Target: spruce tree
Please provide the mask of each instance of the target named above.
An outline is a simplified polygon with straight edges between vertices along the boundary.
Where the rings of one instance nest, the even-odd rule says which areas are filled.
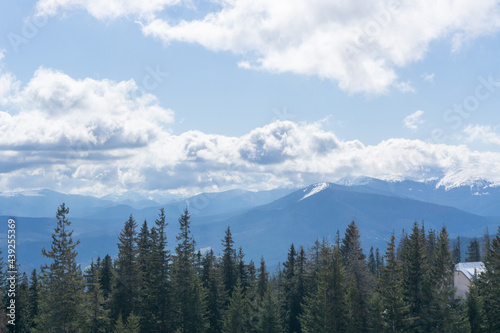
[[[487,332],[500,332],[500,292],[499,294],[500,286],[500,228],[499,226],[496,237],[492,239],[490,247],[484,263],[486,271],[479,276],[478,284],[480,289],[480,294],[484,301],[484,305],[487,327]]]
[[[224,309],[225,301],[227,297],[223,282],[221,270],[218,267],[217,259],[212,249],[206,253],[202,260],[202,274],[201,278],[204,287],[207,291],[207,316],[208,326],[207,333],[214,333],[221,332],[222,328],[222,316]]]
[[[63,203],[57,210],[57,225],[52,236],[52,245],[49,251],[43,248],[42,255],[53,262],[42,266],[40,280],[41,280],[40,309],[36,322],[38,332],[53,332],[62,333],[79,331],[84,319],[84,281],[80,267],[76,262],[78,241],[74,242],[72,236],[73,232],[70,228],[71,223],[66,216],[69,212],[69,208]]]
[[[233,246],[234,243],[230,229],[229,225],[225,232],[224,238],[222,242],[223,249],[221,267],[223,272],[223,276],[225,288],[229,296],[231,296],[237,280],[236,265],[236,252]]]
[[[278,310],[278,306],[276,298],[271,289],[269,285],[260,304],[258,312],[258,319],[256,331],[258,333],[282,333],[283,330]]]
[[[150,321],[154,328],[153,332],[170,332],[173,330],[172,323],[172,293],[170,279],[170,261],[171,257],[167,245],[166,229],[167,225],[164,209],[162,207],[155,222],[155,226],[151,230],[150,235],[151,241],[149,259],[149,280],[144,281],[145,287],[145,293],[148,297]]]
[[[427,300],[425,294],[428,290],[426,273],[428,272],[428,264],[425,246],[425,239],[421,230],[416,222],[415,222],[410,235],[401,250],[405,252],[402,258],[403,266],[403,293],[405,302],[410,305],[410,316],[416,319],[412,325],[414,330],[422,330],[424,323],[423,315],[427,305]]]
[[[403,287],[402,264],[396,259],[395,240],[395,236],[393,232],[385,254],[386,264],[382,270],[378,286],[380,293],[383,311],[382,310],[382,315],[384,330],[388,332],[408,332],[410,327],[411,319],[409,315],[409,305],[405,304],[403,297]]]
[[[482,238],[481,257],[481,261],[484,261],[490,249],[491,243],[488,225],[485,230],[485,232]]]
[[[8,325],[8,329],[7,332],[17,333],[18,332],[20,333],[29,332],[32,322],[31,324],[32,319],[30,314],[29,301],[29,285],[28,278],[26,273],[22,273],[17,282],[16,291],[15,290],[16,312],[15,325]]]
[[[377,267],[377,263],[375,257],[374,250],[373,246],[371,246],[368,259],[368,268],[370,273],[375,276],[376,275]]]
[[[436,330],[446,332],[458,332],[463,330],[465,315],[460,312],[461,308],[458,302],[455,298],[455,290],[453,284],[453,261],[451,256],[449,239],[446,227],[443,226],[438,236],[433,255],[433,264],[430,268],[430,273],[428,286],[431,293],[429,303],[429,308],[427,312],[427,326],[428,330]]]
[[[113,277],[113,266],[111,257],[107,254],[101,262],[101,266],[99,272],[99,279],[100,287],[103,293],[105,300],[108,300],[110,296],[112,291]]]
[[[359,322],[361,327],[367,327],[369,318],[369,306],[368,302],[370,298],[374,282],[373,276],[369,273],[361,246],[359,230],[354,220],[348,227],[340,249],[343,257],[346,270],[346,275],[348,283],[345,284],[345,288],[350,291],[348,294],[348,301],[350,305],[350,310],[356,312],[351,313],[355,318],[356,326]],[[350,282],[354,282],[356,285],[349,285]]]
[[[452,253],[453,263],[456,264],[461,262],[461,246],[460,237],[458,236],[456,240],[455,240],[453,244],[453,248]]]
[[[471,240],[467,249],[467,253],[466,261],[469,262],[477,262],[481,261],[481,257],[479,241],[478,241],[477,237],[473,237]]]
[[[249,332],[249,325],[248,321],[249,315],[249,305],[245,296],[243,292],[243,288],[240,280],[238,279],[229,303],[229,304],[224,320],[222,333],[244,333]]]
[[[320,252],[318,268],[315,278],[316,289],[312,291],[309,295],[305,297],[304,306],[304,311],[300,318],[303,333],[320,333],[341,332],[345,331],[345,327],[347,315],[345,304],[346,300],[345,281],[345,274],[341,255],[337,246],[332,249],[329,243],[323,242],[320,248]]]
[[[265,261],[263,257],[261,257],[258,277],[256,290],[257,296],[260,300],[261,299],[265,296],[264,295],[268,288],[268,273],[266,269],[266,266]]]
[[[105,306],[106,301],[101,288],[99,274],[100,270],[99,267],[92,262],[89,268],[85,271],[86,285],[86,324],[85,322],[86,330],[90,333],[108,332],[111,326],[110,323],[110,311]]]
[[[112,318],[116,320],[121,313],[122,319],[126,321],[129,315],[134,309],[139,300],[139,294],[137,258],[137,248],[136,229],[137,225],[131,214],[129,218],[125,223],[124,227],[119,236],[118,251],[118,257],[115,262],[115,285],[113,289],[112,302]]]
[[[176,325],[176,330],[183,332],[197,333],[205,331],[208,325],[206,318],[207,313],[206,308],[206,292],[203,286],[200,278],[197,274],[195,266],[195,241],[191,235],[190,224],[190,216],[187,207],[179,219],[180,231],[176,238],[178,243],[175,250],[176,254],[173,259],[172,278],[175,307],[175,316],[174,321]]]
[[[242,247],[240,247],[238,251],[237,258],[237,278],[239,278],[242,284],[243,292],[246,293],[246,292],[250,287],[249,275],[247,266],[245,263],[244,259],[245,255],[242,249]]]
[[[472,282],[466,295],[466,299],[465,301],[467,309],[467,315],[469,323],[471,333],[480,333],[486,331],[486,320],[485,316],[484,307],[483,297],[479,293],[479,291],[476,282]]]
[[[36,269],[33,270],[30,276],[29,295],[29,302],[30,324],[31,322],[30,330],[36,328],[36,324],[35,319],[38,315],[39,311],[39,286],[38,277]]]
[[[140,305],[136,309],[137,316],[140,318],[141,327],[147,332],[152,332],[156,325],[157,317],[154,309],[155,305],[153,301],[153,298],[156,291],[151,288],[150,284],[152,280],[151,273],[151,260],[152,244],[150,232],[146,221],[145,219],[137,237],[137,269],[138,301]]]

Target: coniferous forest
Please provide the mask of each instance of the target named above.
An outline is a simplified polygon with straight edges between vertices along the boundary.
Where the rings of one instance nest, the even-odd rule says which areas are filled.
[[[9,285],[4,285],[0,332],[96,332],[137,333],[141,332],[228,333],[257,332],[261,333],[406,332],[500,332],[500,226],[493,240],[486,234],[483,240],[474,239],[467,245],[467,258],[461,258],[460,240],[451,242],[445,226],[440,230],[426,230],[424,225],[415,222],[412,229],[397,235],[393,232],[386,248],[363,250],[360,241],[360,231],[353,220],[342,235],[339,231],[334,241],[319,240],[308,249],[291,244],[287,256],[275,271],[269,272],[264,257],[257,263],[245,259],[244,250],[234,244],[229,226],[221,237],[222,253],[197,253],[195,240],[190,230],[190,216],[187,208],[177,221],[166,221],[163,209],[152,224],[145,221],[140,225],[132,216],[126,221],[118,238],[118,254],[115,259],[104,253],[84,270],[77,264],[78,240],[73,237],[68,207],[63,204],[57,210],[57,222],[50,247],[41,251],[47,263],[39,269],[19,276],[15,285],[16,325],[8,325],[7,308]],[[483,260],[487,271],[477,277],[465,299],[456,299],[453,284],[453,265],[463,259],[471,261]],[[178,235],[166,235],[166,224],[176,222],[179,228]],[[7,265],[3,260],[0,270],[1,281],[7,281]],[[173,252],[168,251],[168,243],[176,244]]]

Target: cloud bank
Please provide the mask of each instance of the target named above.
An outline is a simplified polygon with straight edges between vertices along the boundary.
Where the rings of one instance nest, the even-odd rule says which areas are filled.
[[[210,50],[231,52],[241,57],[239,67],[278,73],[289,72],[302,75],[319,77],[337,82],[340,89],[350,93],[384,94],[392,88],[408,92],[414,91],[411,85],[398,77],[398,69],[423,59],[433,41],[449,39],[451,52],[457,52],[470,41],[481,36],[497,33],[500,28],[500,2],[496,0],[440,0],[432,2],[421,0],[412,1],[388,0],[363,1],[359,0],[297,0],[292,3],[284,0],[242,0],[212,1],[209,10],[198,18],[200,12],[192,1],[170,0],[141,1],[95,0],[39,0],[37,4],[38,13],[54,15],[76,8],[82,8],[98,19],[112,19],[122,16],[128,16],[138,20],[145,35],[157,38],[168,44],[175,41],[200,44]],[[187,13],[191,9],[198,14],[168,20],[166,14],[171,6],[185,6]]]
[[[191,194],[203,191],[213,191],[233,188],[262,189],[307,185],[319,181],[334,181],[347,177],[367,176],[387,180],[413,179],[418,180],[440,179],[443,186],[461,185],[484,179],[500,185],[500,153],[474,151],[463,145],[434,144],[418,140],[391,138],[374,145],[366,145],[356,140],[349,141],[338,138],[334,133],[324,130],[321,123],[300,123],[289,121],[276,121],[237,137],[190,131],[175,135],[168,129],[174,118],[173,110],[160,106],[154,95],[138,93],[136,84],[133,80],[118,82],[107,80],[75,79],[62,72],[48,68],[39,68],[25,85],[9,72],[0,72],[0,187],[10,191],[45,188],[66,192],[100,195],[128,190],[151,192],[166,191]],[[465,131],[471,139],[498,143],[498,136],[491,127],[470,126]]]

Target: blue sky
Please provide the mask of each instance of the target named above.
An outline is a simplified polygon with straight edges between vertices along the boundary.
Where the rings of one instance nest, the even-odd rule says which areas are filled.
[[[156,0],[147,3],[132,0],[43,0],[0,3],[0,110],[0,148],[0,185],[6,192],[45,187],[64,192],[100,195],[130,190],[148,193],[170,192],[184,194],[233,188],[263,189],[364,176],[386,179],[440,179],[445,187],[466,184],[482,178],[500,184],[500,65],[500,1],[484,0],[476,2],[440,0],[430,6],[424,1],[377,0],[369,4],[361,1],[297,1],[293,6],[283,0],[261,1],[232,0],[204,1]]]

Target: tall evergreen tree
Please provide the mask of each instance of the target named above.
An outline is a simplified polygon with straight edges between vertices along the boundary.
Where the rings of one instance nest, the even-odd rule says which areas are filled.
[[[85,322],[86,330],[90,333],[108,332],[111,326],[110,323],[109,310],[105,306],[106,301],[104,297],[100,283],[99,273],[100,271],[99,267],[92,262],[89,268],[85,271],[86,285],[86,324]]]
[[[36,328],[36,324],[35,319],[38,315],[39,311],[39,286],[38,277],[36,269],[33,270],[30,276],[29,295],[29,305],[30,321],[31,325],[30,326],[30,330]]]
[[[107,254],[101,262],[101,266],[99,270],[99,279],[100,287],[103,293],[105,300],[108,300],[110,296],[112,291],[113,275],[113,266],[111,257]]]
[[[282,325],[279,314],[277,301],[272,289],[268,286],[263,298],[258,311],[258,319],[256,331],[258,333],[282,333],[283,331]]]
[[[292,244],[288,253],[287,261],[284,263],[282,287],[283,297],[283,306],[284,330],[285,332],[292,333],[301,332],[301,325],[299,321],[299,317],[302,312],[302,306],[301,304],[303,296],[299,290],[299,282],[303,285],[303,276],[299,277],[299,273],[303,273],[304,267],[299,267],[297,264],[297,253],[293,244]],[[304,265],[304,258],[301,258],[301,265]],[[303,249],[301,255],[304,256]],[[301,268],[303,272],[299,272]]]
[[[236,284],[237,279],[236,264],[236,252],[233,246],[234,243],[230,229],[229,225],[225,232],[224,238],[222,242],[223,249],[221,267],[223,272],[223,276],[225,288],[230,297]]]
[[[248,321],[249,315],[249,305],[245,296],[243,292],[243,288],[240,280],[238,279],[232,295],[230,299],[229,306],[226,313],[222,332],[225,333],[244,333],[249,332],[249,325]]]
[[[405,304],[403,297],[403,287],[402,264],[396,259],[395,236],[393,232],[385,254],[386,260],[386,266],[383,267],[378,285],[383,309],[382,315],[384,330],[388,332],[408,332],[410,327],[411,319],[409,315],[409,305]]]
[[[304,312],[300,318],[302,326],[302,331],[306,333],[320,333],[341,332],[345,331],[346,318],[347,312],[345,306],[346,298],[345,285],[345,274],[341,255],[337,246],[332,249],[329,243],[323,242],[320,248],[320,259],[316,276],[316,289],[305,298],[304,307]]]
[[[484,301],[484,305],[487,327],[487,332],[500,332],[500,292],[499,294],[500,284],[500,228],[499,226],[496,237],[492,239],[490,247],[484,263],[485,265],[486,271],[480,275],[478,282],[480,293]]]
[[[137,225],[131,214],[129,219],[125,222],[124,227],[119,236],[118,251],[118,257],[115,262],[115,281],[114,292],[112,296],[112,319],[116,320],[121,312],[123,320],[127,319],[129,315],[134,309],[139,300],[139,288],[137,258],[137,246],[136,231]]]
[[[426,319],[427,330],[435,330],[445,332],[456,332],[463,331],[465,323],[463,319],[465,319],[465,315],[460,313],[461,309],[458,302],[455,298],[455,291],[453,283],[453,261],[451,256],[449,239],[446,227],[443,226],[437,238],[437,241],[433,255],[433,264],[430,268],[429,282],[428,285],[431,293],[429,303]]]
[[[244,294],[248,290],[250,286],[250,282],[249,277],[248,268],[244,260],[245,255],[242,249],[242,247],[240,247],[238,251],[237,258],[237,276],[241,281]]]
[[[158,318],[155,309],[156,304],[154,304],[153,299],[155,292],[151,287],[152,276],[151,275],[152,264],[151,260],[152,246],[152,241],[147,221],[145,220],[142,225],[140,231],[137,236],[137,299],[140,305],[136,307],[136,312],[140,322],[140,325],[145,332],[152,332],[156,327]]]
[[[200,278],[197,274],[195,266],[195,241],[191,235],[190,224],[190,216],[187,207],[179,219],[180,231],[176,238],[178,242],[175,251],[177,255],[173,258],[172,279],[174,293],[175,311],[176,316],[174,319],[177,331],[194,333],[205,332],[208,325],[206,318],[206,294]]]
[[[468,291],[466,295],[466,299],[467,315],[469,323],[471,333],[481,333],[486,331],[486,324],[483,299],[479,292],[477,285],[474,281],[470,286]]]
[[[402,258],[403,266],[403,293],[405,302],[410,305],[410,316],[416,319],[413,324],[413,330],[423,330],[424,320],[423,316],[427,300],[425,294],[428,290],[426,283],[429,280],[424,277],[428,271],[428,264],[425,247],[425,239],[421,230],[415,221],[410,235],[402,248],[404,255]]]
[[[371,274],[374,275],[376,274],[377,266],[376,260],[375,257],[374,250],[373,246],[371,246],[368,259],[368,269]]]
[[[151,332],[169,332],[173,331],[172,322],[173,322],[172,313],[172,293],[170,279],[170,253],[167,247],[167,241],[166,230],[167,224],[164,210],[162,207],[159,212],[158,217],[155,221],[155,226],[151,229],[150,236],[149,273],[149,279],[144,281],[145,289],[149,306],[148,306],[150,318],[149,319]],[[144,330],[148,324],[144,324]]]
[[[456,264],[461,262],[461,243],[459,235],[456,240],[455,240],[453,244],[453,248],[452,253],[453,263]]]
[[[347,282],[345,287],[348,291],[348,303],[350,306],[350,314],[352,318],[356,318],[354,323],[360,327],[368,327],[369,313],[370,310],[368,302],[371,297],[371,293],[374,282],[373,276],[369,273],[361,246],[359,230],[354,220],[347,229],[340,249],[344,260],[346,271]],[[350,285],[352,281],[356,285]]]
[[[467,249],[467,254],[466,261],[469,262],[477,262],[481,261],[481,257],[479,241],[478,241],[477,237],[473,237],[471,240]]]
[[[266,269],[265,259],[262,256],[260,262],[259,273],[257,283],[256,292],[259,299],[263,299],[264,295],[268,288],[268,273]]]
[[[31,324],[32,319],[30,314],[29,301],[29,285],[28,278],[26,273],[22,273],[19,278],[17,282],[15,290],[16,312],[15,325],[8,325],[8,329],[7,332],[15,333],[19,332],[20,333],[29,332],[32,322]]]
[[[76,262],[78,241],[74,242],[72,236],[73,232],[70,228],[71,223],[66,217],[69,212],[69,208],[63,203],[57,210],[57,225],[52,236],[52,243],[50,251],[43,248],[42,255],[53,262],[43,265],[41,271],[41,279],[40,310],[36,319],[37,331],[42,332],[54,332],[61,333],[77,331],[81,326],[84,320],[83,316],[84,296],[84,283],[82,273],[80,267]]]
[[[202,260],[202,274],[201,278],[204,286],[207,291],[207,316],[208,326],[207,333],[214,333],[221,332],[222,328],[222,317],[227,297],[222,278],[222,271],[218,267],[217,259],[212,249],[206,253]]]
[[[482,238],[481,257],[481,261],[487,260],[486,259],[486,257],[490,249],[491,243],[488,225],[485,230],[485,232]]]

